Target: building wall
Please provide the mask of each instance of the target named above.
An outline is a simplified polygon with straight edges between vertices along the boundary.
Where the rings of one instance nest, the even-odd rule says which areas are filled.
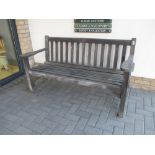
[[[24,19],[19,19],[17,20],[16,21],[17,31],[19,40],[20,42],[20,46],[23,54],[24,53],[25,53],[29,51],[30,53],[32,50],[32,45],[30,35],[28,23],[28,20]]]
[[[22,53],[32,52],[33,51],[32,46],[31,38],[29,29],[28,20],[26,19],[18,19],[17,21],[16,19],[16,24],[18,36],[19,40]],[[30,63],[32,66],[34,62],[34,58],[32,56],[30,59]]]

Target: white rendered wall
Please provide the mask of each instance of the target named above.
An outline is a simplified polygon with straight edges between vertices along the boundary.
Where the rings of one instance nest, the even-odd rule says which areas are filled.
[[[44,36],[47,35],[51,36],[68,37],[73,37],[102,38],[109,39],[107,38],[116,39],[130,39],[134,37],[137,38],[137,42],[136,46],[134,59],[135,65],[135,69],[132,75],[137,76],[149,78],[155,78],[155,24],[155,20],[130,20],[116,19],[112,21],[112,33],[108,34],[100,33],[99,34],[95,33],[75,33],[74,30],[74,21],[70,19],[56,20],[37,20],[31,19],[30,21],[29,19],[29,24],[30,32],[32,40],[33,50],[35,50],[45,47],[44,43],[45,41]],[[37,62],[44,62],[45,59],[43,54],[38,54],[35,58],[36,63]]]

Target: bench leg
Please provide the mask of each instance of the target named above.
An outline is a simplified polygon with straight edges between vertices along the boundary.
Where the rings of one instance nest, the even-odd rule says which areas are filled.
[[[32,81],[31,80],[29,72],[29,67],[30,69],[28,58],[27,58],[23,60],[25,71],[26,77],[28,84],[29,89],[32,93],[33,91],[33,87],[34,85]]]
[[[28,75],[26,72],[26,77],[28,84],[28,86],[30,91],[33,92],[33,88],[34,84],[30,77],[30,76],[29,72]]]
[[[124,109],[126,100],[127,90],[129,77],[129,73],[127,72],[125,72],[124,79],[125,77],[125,82],[121,91],[120,103],[119,108],[119,113],[118,111],[117,116],[122,118],[124,113]]]
[[[119,113],[118,111],[117,116],[122,118],[123,116],[125,104],[126,98],[127,87],[126,90],[125,89],[121,96],[119,108]]]

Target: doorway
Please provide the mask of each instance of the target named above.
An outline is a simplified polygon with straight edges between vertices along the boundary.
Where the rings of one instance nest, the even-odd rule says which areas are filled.
[[[21,53],[18,37],[16,27],[15,20],[0,19],[0,86],[18,77],[23,74],[23,66],[22,61],[21,61],[19,56]]]

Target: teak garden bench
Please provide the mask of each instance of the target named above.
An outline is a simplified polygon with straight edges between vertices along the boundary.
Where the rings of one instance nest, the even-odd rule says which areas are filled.
[[[25,71],[28,83],[29,89],[33,91],[32,83],[30,75],[41,75],[61,77],[73,79],[77,80],[81,80],[94,82],[99,85],[104,84],[106,88],[117,94],[120,99],[120,103],[119,110],[117,116],[123,117],[123,114],[125,105],[126,95],[129,79],[130,74],[134,68],[134,64],[133,59],[136,41],[136,37],[130,40],[103,39],[85,38],[67,38],[53,37],[45,36],[45,48],[32,52],[21,55],[24,63]],[[45,51],[45,55],[46,59],[45,63],[34,67],[30,67],[29,62],[29,57],[33,56],[38,53],[42,52]]]

